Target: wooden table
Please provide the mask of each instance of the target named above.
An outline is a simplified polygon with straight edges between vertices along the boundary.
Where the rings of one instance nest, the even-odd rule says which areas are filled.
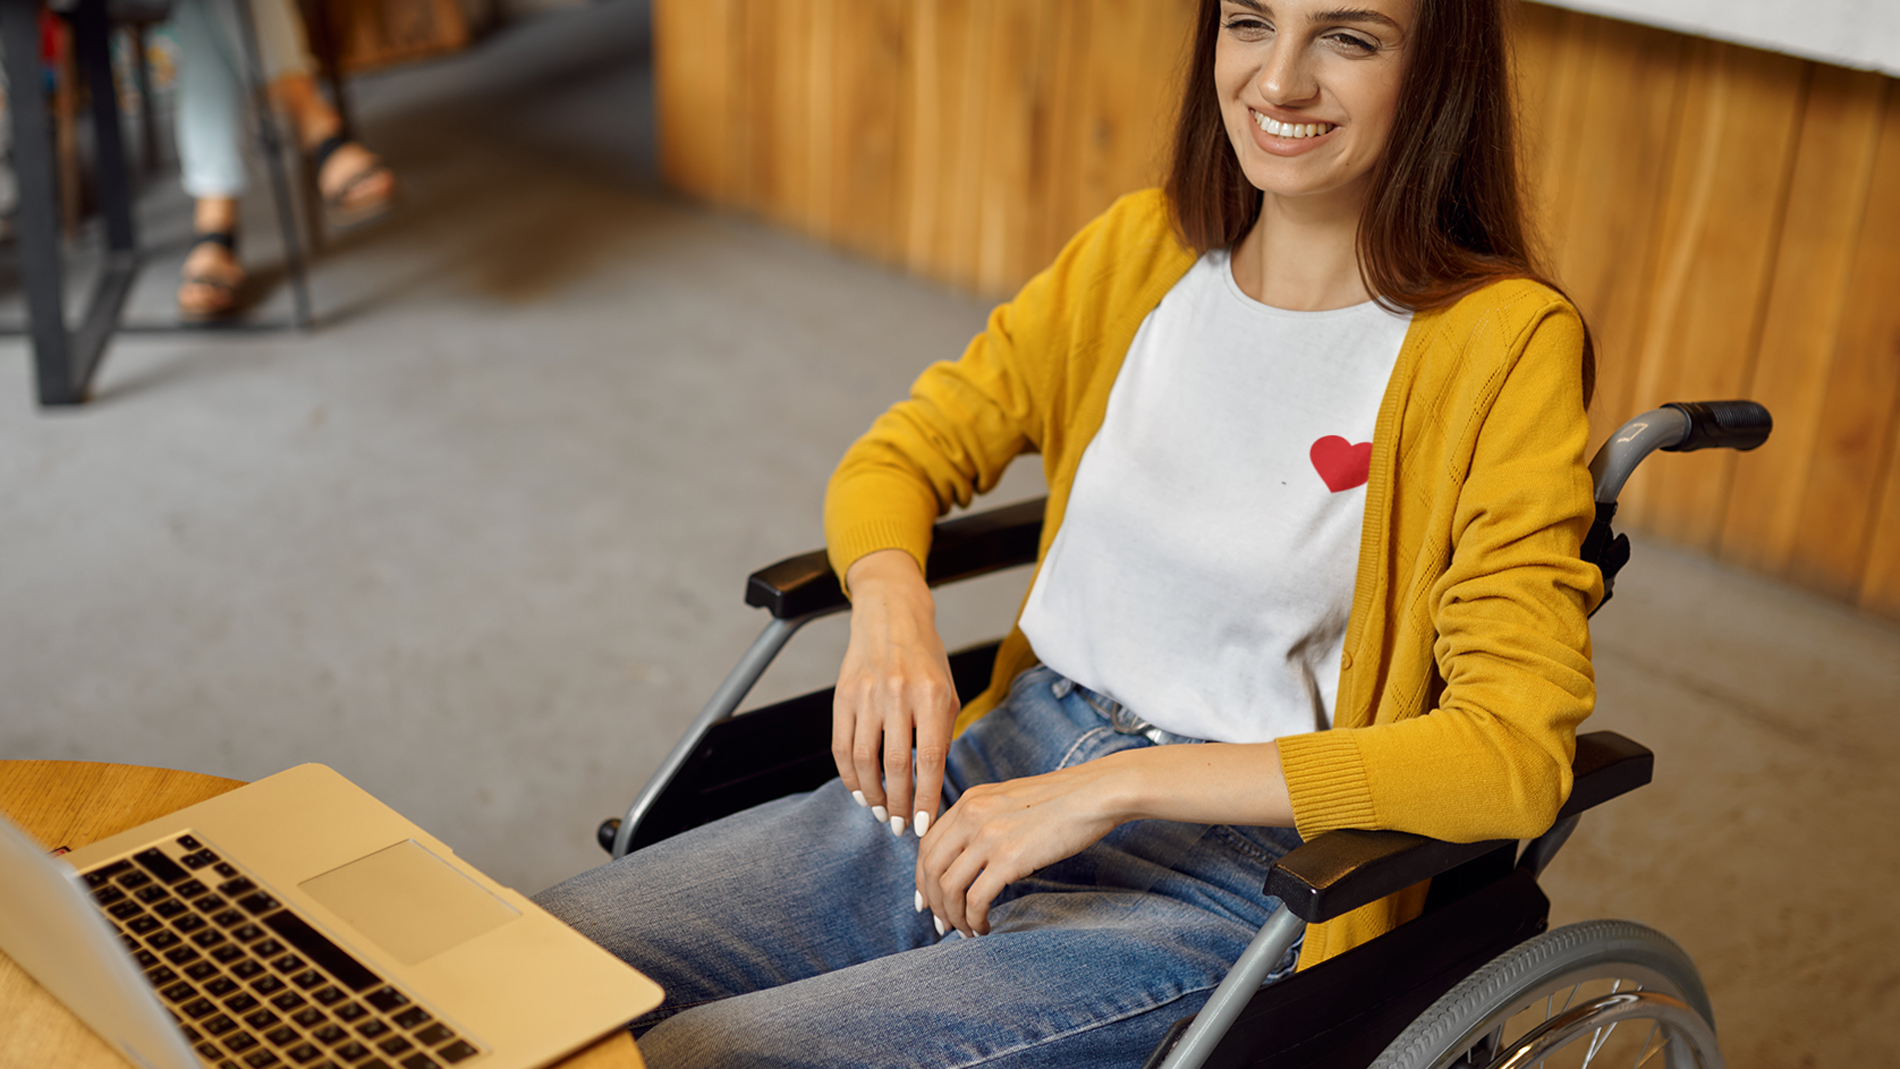
[[[0,761],[0,812],[49,849],[75,849],[243,785],[240,781],[187,772],[101,763],[53,761]],[[123,1069],[128,1063],[4,954],[0,954],[0,1069]],[[643,1063],[629,1034],[621,1030],[558,1064],[558,1069],[642,1069]]]

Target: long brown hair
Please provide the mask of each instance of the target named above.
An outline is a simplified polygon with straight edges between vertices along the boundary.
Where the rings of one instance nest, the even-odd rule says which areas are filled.
[[[1392,129],[1408,133],[1392,136],[1374,168],[1357,235],[1360,269],[1368,289],[1383,303],[1414,312],[1441,309],[1493,281],[1530,278],[1557,289],[1539,263],[1525,226],[1502,0],[1419,0]],[[1219,0],[1201,0],[1198,26],[1185,77],[1165,188],[1183,241],[1197,251],[1234,245],[1258,219],[1262,196],[1244,175],[1224,127],[1214,74],[1215,54],[1221,30]],[[1586,402],[1594,389],[1594,349],[1586,326],[1582,373]]]

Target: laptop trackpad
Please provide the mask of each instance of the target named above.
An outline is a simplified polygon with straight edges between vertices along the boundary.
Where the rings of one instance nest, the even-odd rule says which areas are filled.
[[[520,913],[412,839],[404,841],[303,882],[300,888],[405,965],[414,965],[518,917]]]

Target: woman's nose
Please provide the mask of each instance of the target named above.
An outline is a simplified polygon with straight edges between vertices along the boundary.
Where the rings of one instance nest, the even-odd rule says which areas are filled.
[[[1310,101],[1318,90],[1307,61],[1307,49],[1290,34],[1282,34],[1272,44],[1258,78],[1258,90],[1266,102],[1286,106],[1291,106]]]

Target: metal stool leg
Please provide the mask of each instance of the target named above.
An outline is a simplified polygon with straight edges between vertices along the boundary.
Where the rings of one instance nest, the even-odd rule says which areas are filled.
[[[260,136],[272,182],[274,203],[283,239],[287,274],[292,288],[296,324],[305,330],[314,326],[300,234],[282,156],[283,144],[269,99],[263,62],[249,0],[233,0],[248,77],[252,89]]]

